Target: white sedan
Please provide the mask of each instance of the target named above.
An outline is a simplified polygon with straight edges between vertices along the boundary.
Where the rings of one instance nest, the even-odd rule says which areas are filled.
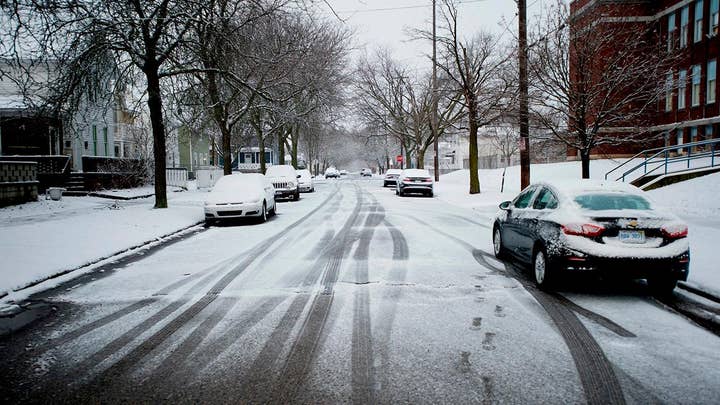
[[[268,216],[276,214],[275,191],[273,186],[263,174],[252,173],[254,174],[234,174],[225,176],[218,180],[206,200],[204,208],[206,225],[222,219],[256,217],[262,222],[266,221]]]

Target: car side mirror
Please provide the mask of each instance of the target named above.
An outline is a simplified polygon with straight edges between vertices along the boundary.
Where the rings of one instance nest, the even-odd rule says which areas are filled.
[[[499,208],[506,211],[510,209],[511,201],[505,201],[500,204],[499,203]]]

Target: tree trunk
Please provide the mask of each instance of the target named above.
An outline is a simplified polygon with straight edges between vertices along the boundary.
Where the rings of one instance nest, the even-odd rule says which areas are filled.
[[[294,168],[298,169],[298,151],[299,133],[299,129],[297,125],[292,128],[291,139],[291,163]],[[306,164],[307,167],[307,161]]]
[[[285,164],[285,132],[284,128],[282,128],[278,130],[278,164],[283,165]]]
[[[470,181],[469,194],[476,194],[480,193],[480,187],[478,173],[478,156],[477,135],[478,131],[477,122],[477,109],[476,111],[474,100],[470,100],[468,104],[469,134],[469,159]]]
[[[424,159],[425,151],[418,151],[416,157],[416,168],[421,169],[425,168],[424,167]]]
[[[260,131],[258,134],[259,160],[260,158],[260,173],[265,174],[266,170],[265,149],[264,141],[264,137]]]
[[[585,179],[589,179],[590,177],[590,150],[588,149],[584,149],[580,151],[580,152],[582,171],[582,178]]]
[[[224,175],[228,175],[232,174],[232,165],[231,142],[231,135],[230,131],[225,125],[221,126],[222,140],[223,167]]]
[[[152,128],[153,138],[154,173],[155,177],[155,208],[167,208],[166,179],[166,145],[165,132],[162,109],[162,103],[160,87],[160,79],[158,73],[159,65],[147,63],[144,71],[147,80],[148,104]]]

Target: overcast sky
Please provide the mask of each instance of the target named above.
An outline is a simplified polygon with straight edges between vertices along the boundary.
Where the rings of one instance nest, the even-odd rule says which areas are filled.
[[[431,54],[431,44],[423,41],[411,41],[405,31],[407,28],[432,29],[432,0],[326,0],[338,14],[357,34],[355,38],[360,53],[364,50],[371,53],[380,46],[390,49],[398,60],[414,65],[421,69],[427,65],[429,70],[431,64],[422,54]],[[517,34],[517,6],[514,0],[460,0],[458,5],[460,30],[468,37],[480,29],[492,31],[510,40]],[[543,3],[551,0],[528,0],[530,16],[537,13]],[[331,14],[330,7],[325,6],[326,13]]]

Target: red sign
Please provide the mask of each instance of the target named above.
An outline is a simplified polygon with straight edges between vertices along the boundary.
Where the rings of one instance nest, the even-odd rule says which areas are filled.
[[[397,155],[396,157],[396,161],[399,163],[403,162],[403,156],[401,155]]]

